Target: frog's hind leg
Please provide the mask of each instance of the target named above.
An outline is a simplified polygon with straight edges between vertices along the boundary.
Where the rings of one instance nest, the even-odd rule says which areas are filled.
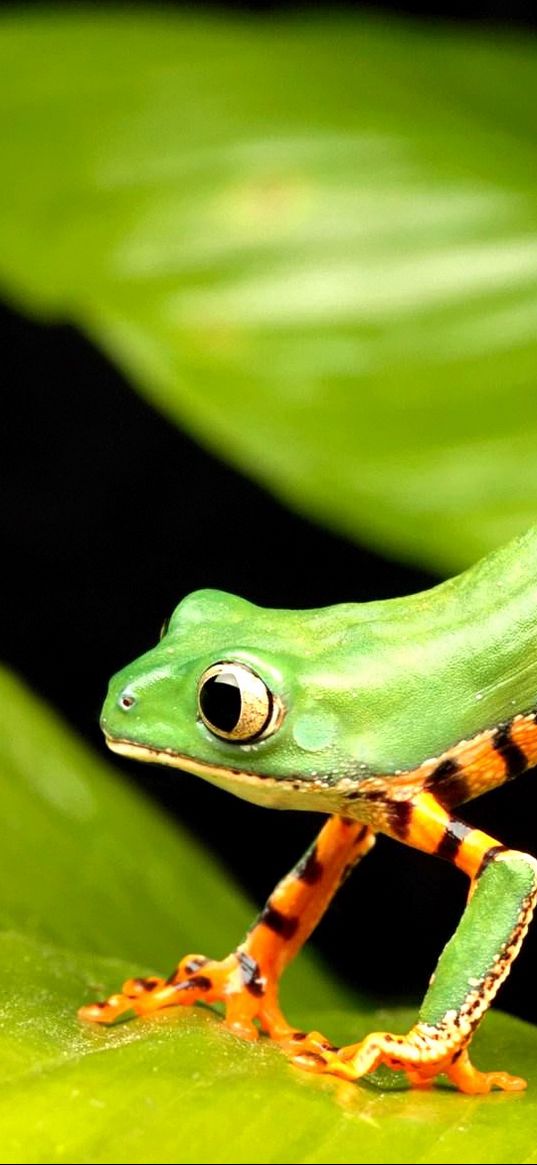
[[[472,1066],[467,1052],[473,1033],[507,975],[525,937],[537,899],[537,861],[528,855],[507,849],[492,838],[449,814],[429,793],[421,793],[398,814],[397,803],[388,807],[385,831],[422,850],[446,858],[471,877],[470,898],[458,928],[442,953],[420,1011],[418,1021],[406,1036],[376,1031],[359,1043],[339,1050],[325,1049],[296,1058],[303,1067],[355,1080],[382,1064],[394,1069],[405,1069],[411,1084],[425,1086],[443,1072],[465,1093],[484,1093],[495,1087],[512,1092],[525,1088],[525,1082],[504,1072],[481,1072]]]
[[[127,980],[121,991],[103,1002],[90,1004],[80,1008],[81,1019],[110,1024],[130,1013],[143,1015],[171,1005],[224,1002],[226,1025],[243,1037],[254,1039],[259,1035],[256,1023],[273,1038],[282,1042],[304,1039],[304,1033],[297,1032],[284,1018],[278,1003],[279,980],[283,971],[312,933],[341,883],[353,867],[374,845],[374,833],[367,825],[347,818],[333,815],[324,825],[317,839],[294,869],[277,886],[243,942],[234,953],[219,962],[200,955],[185,956],[167,980],[154,977]],[[303,1047],[329,1046],[321,1036],[313,1036]]]

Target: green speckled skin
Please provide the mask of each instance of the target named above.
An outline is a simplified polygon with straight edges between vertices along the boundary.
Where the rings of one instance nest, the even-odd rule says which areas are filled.
[[[472,986],[469,982],[469,975],[480,984],[484,980],[498,953],[509,940],[516,926],[520,912],[520,904],[532,891],[535,884],[535,870],[519,855],[513,855],[506,860],[491,862],[479,881],[457,929],[445,948],[438,963],[433,981],[420,1008],[420,1021],[437,1025],[450,1009],[460,1010]]]
[[[459,576],[421,594],[386,601],[357,604],[347,603],[320,610],[298,611],[261,609],[242,599],[217,591],[200,591],[190,595],[176,608],[165,637],[150,651],[113,678],[101,721],[107,735],[162,749],[170,748],[201,761],[279,778],[292,777],[306,782],[320,775],[335,779],[408,769],[537,702],[537,527]],[[283,701],[287,712],[280,728],[267,739],[247,746],[216,739],[197,718],[196,684],[204,668],[221,659],[249,663]],[[137,696],[136,706],[124,712],[116,702],[123,691]]]

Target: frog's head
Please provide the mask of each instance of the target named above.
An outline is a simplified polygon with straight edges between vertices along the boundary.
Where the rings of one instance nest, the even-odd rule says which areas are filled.
[[[321,808],[319,792],[333,784],[337,766],[338,716],[319,700],[319,694],[307,678],[313,640],[306,630],[303,612],[263,610],[244,600],[222,592],[205,590],[192,593],[176,608],[157,646],[113,677],[100,721],[110,747],[120,753],[194,772],[251,800],[277,805],[298,804],[309,809],[309,799],[302,794],[316,791],[315,808]]]

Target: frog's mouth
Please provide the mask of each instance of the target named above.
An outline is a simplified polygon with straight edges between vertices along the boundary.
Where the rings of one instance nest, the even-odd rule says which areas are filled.
[[[303,809],[332,813],[338,811],[338,800],[334,790],[317,780],[305,780],[298,778],[279,778],[269,775],[254,774],[230,767],[213,765],[167,748],[161,749],[106,736],[106,744],[114,752],[127,757],[147,762],[157,763],[192,773],[219,787],[227,789],[243,799],[268,807]]]

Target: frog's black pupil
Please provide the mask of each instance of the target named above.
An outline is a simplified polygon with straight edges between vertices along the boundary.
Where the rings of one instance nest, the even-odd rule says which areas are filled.
[[[207,679],[201,688],[199,696],[200,707],[206,722],[223,732],[232,732],[238,724],[240,718],[242,705],[241,694],[236,677],[231,672],[223,672]]]

